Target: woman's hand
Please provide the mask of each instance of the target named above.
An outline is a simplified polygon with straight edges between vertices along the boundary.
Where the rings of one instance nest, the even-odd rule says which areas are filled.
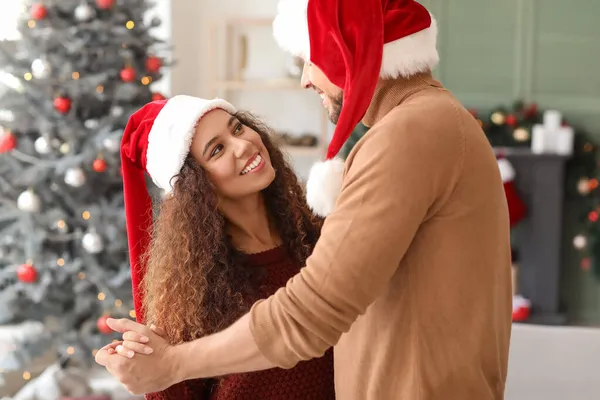
[[[115,353],[127,358],[133,358],[136,353],[148,355],[153,353],[154,349],[148,344],[150,339],[146,336],[134,331],[127,331],[123,333],[123,340],[119,342],[111,343],[107,350],[111,354]],[[150,329],[155,333],[162,338],[164,338],[165,332],[154,325],[150,325]]]
[[[181,368],[183,360],[190,355],[178,347],[170,345],[167,340],[160,336],[163,332],[158,329],[152,329],[145,325],[126,319],[117,320],[109,318],[106,324],[113,330],[123,334],[126,340],[109,344],[97,352],[95,359],[98,364],[104,367],[133,394],[142,394],[160,391],[186,379],[186,371]],[[141,350],[137,357],[133,357],[137,350]],[[148,345],[139,342],[146,341],[143,337],[147,338]],[[153,350],[149,353],[145,348],[147,347]],[[116,352],[111,354],[111,347]],[[192,363],[189,359],[186,363]]]

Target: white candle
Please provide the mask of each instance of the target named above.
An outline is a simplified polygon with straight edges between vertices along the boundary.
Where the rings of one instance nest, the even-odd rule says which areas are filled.
[[[564,155],[571,155],[573,151],[574,135],[574,131],[572,127],[564,127],[559,130],[557,137],[555,150],[557,154]]]
[[[542,125],[534,125],[532,131],[531,147],[532,153],[537,154],[542,154],[548,151],[548,139],[546,135],[546,131]]]

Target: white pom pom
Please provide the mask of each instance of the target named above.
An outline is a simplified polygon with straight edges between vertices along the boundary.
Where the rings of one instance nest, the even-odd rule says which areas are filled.
[[[500,171],[502,182],[508,182],[514,180],[515,176],[515,171],[513,167],[510,162],[506,159],[502,158],[497,160]]]
[[[337,199],[341,191],[344,173],[344,161],[340,159],[334,159],[316,163],[311,169],[307,185],[307,201],[314,213],[322,217],[326,217],[334,210]]]

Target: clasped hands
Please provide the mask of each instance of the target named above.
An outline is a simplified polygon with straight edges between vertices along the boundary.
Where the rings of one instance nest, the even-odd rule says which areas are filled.
[[[106,368],[108,372],[121,382],[131,394],[138,395],[160,391],[165,389],[181,381],[185,380],[179,367],[177,346],[170,345],[164,337],[164,333],[161,329],[154,326],[148,327],[142,324],[126,319],[107,319],[107,325],[113,330],[123,334],[123,340],[111,343],[100,349],[95,356],[95,361]]]

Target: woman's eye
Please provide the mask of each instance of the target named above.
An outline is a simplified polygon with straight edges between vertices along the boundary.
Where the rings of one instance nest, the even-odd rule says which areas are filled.
[[[220,144],[216,146],[215,146],[212,152],[211,153],[211,157],[215,156],[216,155],[221,152],[223,146]]]
[[[234,128],[234,134],[239,134],[243,132],[243,126],[242,124],[238,122]]]

